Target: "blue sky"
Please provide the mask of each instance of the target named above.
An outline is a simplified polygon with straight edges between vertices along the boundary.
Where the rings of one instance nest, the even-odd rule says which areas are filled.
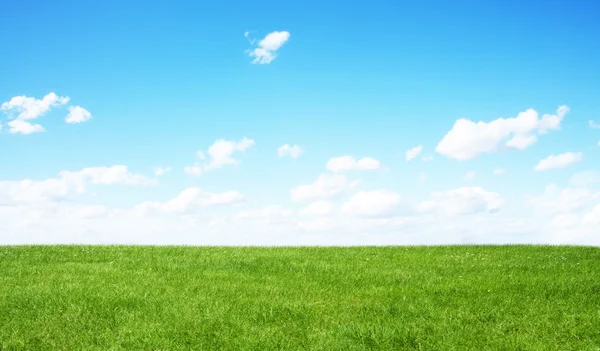
[[[4,47],[0,68],[0,143],[4,164],[0,172],[0,243],[95,242],[226,244],[388,244],[488,242],[537,242],[600,243],[599,132],[590,121],[600,124],[600,48],[598,44],[600,4],[592,1],[528,1],[421,1],[323,2],[220,2],[162,1],[143,5],[119,1],[24,1],[7,3],[0,15],[0,39]],[[285,143],[303,150],[294,158],[276,152]],[[421,146],[421,153],[407,161],[406,151]],[[44,129],[25,133],[23,121]],[[75,107],[80,107],[67,124],[67,114]],[[155,174],[156,167],[171,169],[163,174]],[[258,52],[265,62],[253,62]],[[208,148],[216,143],[212,157]]]

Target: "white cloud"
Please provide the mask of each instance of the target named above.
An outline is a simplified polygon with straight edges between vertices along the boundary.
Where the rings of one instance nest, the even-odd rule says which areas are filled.
[[[310,216],[326,216],[331,215],[334,211],[334,207],[332,203],[327,201],[317,201],[310,204],[302,210],[300,212],[301,215]]]
[[[428,178],[426,173],[422,172],[421,172],[418,179],[420,183],[425,183],[427,179]]]
[[[357,160],[351,156],[342,156],[338,157],[332,158],[326,163],[326,169],[332,172],[338,173],[341,172],[354,170],[361,171],[367,171],[380,169],[381,165],[380,161],[367,157]]]
[[[466,173],[465,178],[465,179],[470,180],[474,180],[476,177],[476,172],[472,171],[470,171]]]
[[[184,173],[191,175],[200,175],[205,172],[211,170],[221,168],[227,165],[234,165],[239,163],[238,159],[233,158],[233,154],[237,152],[244,152],[255,144],[254,140],[246,138],[243,138],[237,142],[221,139],[216,140],[208,149],[208,162],[202,165],[197,161],[195,165],[184,167]],[[205,154],[201,151],[197,151],[197,160],[205,160],[206,158]]]
[[[60,172],[58,177],[37,181],[28,179],[17,181],[0,181],[0,202],[4,202],[5,205],[11,205],[28,204],[33,205],[59,201],[73,194],[81,194],[86,192],[86,189],[89,184],[102,185],[112,185],[117,184],[139,186],[155,185],[157,181],[149,179],[142,175],[129,172],[126,166],[120,165],[109,167],[89,167],[76,172],[66,171]]]
[[[480,187],[463,187],[454,190],[434,192],[430,196],[431,200],[423,201],[417,205],[417,211],[424,213],[429,213],[436,212],[443,213],[450,216],[458,215],[471,214],[481,212],[496,212],[503,206],[505,201],[498,193],[487,191]]]
[[[263,39],[258,42],[258,46],[249,52],[249,56],[254,58],[252,63],[257,64],[269,64],[277,57],[276,53],[281,46],[286,42],[287,42],[290,36],[290,33],[286,31],[275,31],[266,35]],[[247,34],[244,35],[247,37]]]
[[[432,161],[434,159],[433,156],[429,155],[426,155],[422,157],[422,161],[427,162]]]
[[[596,123],[592,120],[589,120],[588,123],[589,123],[589,127],[593,129],[600,129],[600,124]]]
[[[415,158],[422,152],[423,148],[421,145],[419,145],[412,148],[411,148],[405,152],[405,157],[406,161],[410,161]]]
[[[69,97],[63,97],[57,96],[53,91],[41,99],[37,99],[33,97],[21,96],[16,96],[0,105],[0,110],[4,111],[12,120],[7,123],[9,127],[9,132],[17,134],[30,134],[45,131],[41,125],[28,122],[29,120],[33,120],[42,116],[54,107],[63,105],[69,102]]]
[[[172,171],[172,167],[168,166],[166,167],[156,167],[154,170],[155,175],[157,176],[161,176],[168,172]]]
[[[135,207],[135,211],[142,215],[150,215],[163,213],[172,214],[188,214],[193,213],[204,207],[219,205],[226,205],[238,203],[245,201],[244,195],[236,191],[228,191],[220,193],[214,193],[206,192],[196,187],[191,187],[183,190],[174,198],[165,202],[143,202]]]
[[[506,170],[502,168],[496,168],[495,170],[494,168],[493,174],[496,175],[501,175],[506,173]]]
[[[292,158],[296,158],[300,156],[303,152],[303,150],[300,146],[296,145],[291,146],[288,144],[284,144],[277,149],[277,152],[278,156],[282,157],[284,156],[288,156]]]
[[[490,122],[474,122],[465,118],[457,120],[452,128],[437,145],[436,151],[444,156],[462,161],[471,159],[481,154],[497,152],[503,147],[521,150],[530,146],[538,140],[536,134],[543,134],[550,130],[556,130],[560,128],[560,123],[569,110],[568,106],[562,105],[557,110],[555,115],[544,114],[541,118],[533,108],[520,113],[517,117],[504,119],[500,118]]]
[[[539,161],[535,168],[536,171],[545,171],[555,169],[564,168],[579,162],[581,161],[583,156],[581,152],[567,152],[557,155],[551,155],[546,158]]]
[[[345,176],[338,174],[323,174],[318,177],[316,181],[311,184],[298,186],[292,189],[290,193],[292,200],[298,202],[312,202],[322,200],[324,201],[332,199],[344,194],[349,190],[356,187],[359,183],[358,181],[352,182],[348,181]]]
[[[43,115],[53,107],[63,105],[69,102],[69,97],[59,97],[53,91],[40,99],[36,99],[32,97],[20,96],[16,96],[0,105],[0,110],[10,113],[11,112],[15,112],[18,114],[14,118],[25,120],[35,119]]]
[[[84,108],[80,106],[69,106],[68,109],[69,112],[65,119],[66,123],[72,124],[85,122],[92,118],[92,116],[90,112]]]
[[[6,123],[10,127],[8,132],[15,134],[21,134],[26,135],[34,133],[44,132],[46,130],[39,124],[33,124],[29,122],[19,119],[15,119]]]
[[[361,191],[354,195],[341,206],[341,213],[352,216],[363,217],[385,217],[394,215],[397,210],[400,203],[400,195],[394,192],[387,190],[378,190],[374,191]]]

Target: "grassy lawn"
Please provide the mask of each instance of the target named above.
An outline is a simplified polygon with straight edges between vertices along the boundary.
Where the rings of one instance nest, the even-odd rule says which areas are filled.
[[[317,248],[245,248],[37,246],[33,247],[0,247],[0,350],[414,350],[600,350],[600,249],[585,247],[503,246]]]

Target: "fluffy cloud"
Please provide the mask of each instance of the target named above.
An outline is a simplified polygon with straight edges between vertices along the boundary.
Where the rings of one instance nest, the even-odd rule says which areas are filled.
[[[277,149],[277,155],[281,157],[288,156],[292,158],[296,158],[300,156],[303,152],[302,148],[300,146],[296,145],[291,146],[288,144],[284,144]]]
[[[199,175],[206,171],[221,168],[227,165],[234,165],[239,163],[239,161],[233,158],[233,154],[237,152],[244,152],[255,144],[254,140],[246,138],[243,138],[237,142],[220,139],[216,140],[208,149],[208,162],[202,165],[197,161],[195,165],[184,167],[184,172],[191,175]],[[197,160],[204,160],[207,158],[202,151],[197,151]]]
[[[381,164],[380,161],[367,157],[357,160],[351,156],[339,156],[341,157],[336,157],[329,160],[326,165],[326,169],[332,172],[336,173],[353,170],[362,171],[376,170],[381,168]]]
[[[286,43],[290,37],[290,33],[286,31],[275,31],[266,35],[263,39],[258,42],[258,46],[249,52],[249,56],[254,58],[252,63],[257,64],[269,64],[277,57],[276,53],[282,45]],[[245,35],[247,38],[247,31]]]
[[[228,191],[220,193],[214,193],[206,192],[196,187],[192,187],[183,190],[174,198],[165,202],[144,202],[136,206],[134,210],[141,215],[148,215],[164,213],[169,214],[188,214],[193,213],[204,207],[218,205],[226,205],[238,203],[245,201],[244,195],[236,191]]]
[[[1,104],[0,109],[8,115],[12,120],[7,123],[10,133],[21,134],[29,134],[45,131],[41,125],[29,121],[39,118],[49,111],[54,107],[63,105],[69,102],[69,97],[61,97],[52,92],[40,99],[32,97],[22,96],[15,96],[10,100]]]
[[[430,196],[431,200],[423,201],[417,205],[417,211],[423,213],[442,213],[450,216],[476,213],[481,212],[496,212],[504,205],[504,199],[497,193],[487,191],[480,187],[463,187],[454,190],[434,192]]]
[[[326,216],[331,215],[334,211],[334,207],[332,203],[327,201],[317,201],[310,204],[302,210],[300,212],[301,215],[310,216]]]
[[[422,152],[423,148],[420,144],[419,146],[416,146],[410,149],[405,152],[405,157],[406,161],[410,161],[415,158]]]
[[[375,191],[361,191],[354,195],[344,203],[342,204],[341,213],[352,216],[363,217],[381,217],[392,216],[396,211],[400,202],[400,195],[388,190],[379,190]]]
[[[469,160],[481,154],[497,152],[503,147],[521,150],[527,148],[537,141],[537,135],[546,133],[547,131],[559,129],[563,118],[569,111],[568,106],[562,105],[557,110],[555,115],[544,114],[540,119],[535,109],[529,109],[523,112],[519,113],[517,117],[504,119],[500,118],[490,122],[474,122],[464,118],[456,121],[453,127],[438,144],[436,148],[437,152],[449,158],[460,160]]]
[[[589,123],[589,127],[593,129],[600,129],[600,124],[596,123],[592,120],[589,120],[588,123]]]
[[[544,171],[561,168],[564,168],[581,161],[583,156],[581,152],[568,152],[557,155],[551,155],[546,158],[539,161],[535,168],[536,171]]]
[[[15,119],[6,123],[9,127],[9,132],[15,134],[19,134],[28,135],[28,134],[44,132],[45,130],[40,124],[36,124],[26,121],[19,119]]]
[[[4,202],[4,205],[41,204],[58,201],[64,199],[73,194],[81,194],[86,192],[86,189],[89,184],[102,185],[110,185],[117,184],[139,186],[155,185],[156,181],[148,178],[142,175],[129,172],[127,167],[123,165],[117,165],[110,167],[89,167],[76,172],[66,171],[60,172],[58,177],[39,181],[35,181],[28,179],[17,181],[0,181],[0,202]]]
[[[349,190],[359,185],[359,181],[351,182],[344,176],[339,174],[323,174],[318,177],[316,181],[311,184],[297,186],[290,191],[290,194],[293,201],[309,203],[316,201],[323,201],[332,199],[344,194]]]
[[[506,170],[502,168],[496,168],[495,170],[494,168],[493,174],[496,175],[501,175],[506,173]]]
[[[92,116],[90,112],[84,108],[80,106],[69,106],[68,110],[69,112],[65,119],[66,123],[72,124],[81,123],[87,121],[92,118]]]
[[[161,176],[168,172],[172,171],[172,167],[168,166],[166,167],[156,167],[154,170],[155,175],[157,176]]]

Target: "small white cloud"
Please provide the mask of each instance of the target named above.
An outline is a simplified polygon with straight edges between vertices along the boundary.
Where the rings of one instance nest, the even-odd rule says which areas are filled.
[[[429,155],[426,155],[422,157],[422,161],[424,162],[428,162],[433,160],[434,159],[433,156]]]
[[[85,122],[92,118],[92,116],[90,112],[84,108],[80,106],[69,106],[68,109],[69,112],[65,119],[66,123],[72,124]]]
[[[420,183],[425,183],[427,179],[427,174],[423,172],[422,171],[419,175],[419,179],[418,177]]]
[[[334,211],[334,207],[332,203],[327,201],[317,201],[310,204],[302,210],[300,212],[301,215],[310,216],[326,216],[331,215]]]
[[[465,118],[457,120],[452,128],[437,145],[436,152],[447,157],[462,161],[471,159],[481,154],[497,152],[503,147],[522,150],[534,144],[537,140],[536,134],[543,134],[550,130],[556,130],[560,128],[560,124],[564,117],[569,111],[568,106],[562,105],[557,110],[555,115],[544,114],[541,118],[533,108],[520,113],[517,117],[508,119],[500,118],[490,122],[474,122]]]
[[[254,64],[269,64],[277,57],[276,53],[281,46],[286,42],[287,42],[290,36],[290,33],[286,31],[275,31],[266,35],[263,39],[258,42],[258,47],[257,47],[249,52],[249,56],[254,58],[252,62]]]
[[[593,120],[589,120],[589,127],[593,129],[600,129],[600,124],[596,123]]]
[[[215,169],[221,168],[227,165],[234,165],[239,163],[239,160],[233,158],[233,154],[237,152],[243,153],[248,149],[255,144],[254,140],[246,138],[244,138],[236,142],[220,139],[216,140],[208,149],[208,162],[202,165],[197,161],[195,165],[183,167],[186,174],[198,176],[207,171]],[[206,158],[205,154],[201,151],[197,151],[197,160],[205,160]]]
[[[165,167],[156,167],[154,170],[156,176],[161,176],[165,174],[166,173],[170,172],[173,169],[169,166]]]
[[[539,161],[535,168],[536,171],[545,171],[555,169],[564,168],[581,161],[583,156],[581,152],[568,152],[557,155],[551,155],[546,158]]]
[[[323,174],[318,177],[316,181],[311,184],[297,186],[290,191],[290,194],[293,201],[300,202],[308,202],[323,201],[332,199],[342,195],[349,190],[358,186],[359,181],[351,182],[343,175],[337,174]]]
[[[292,158],[297,158],[303,153],[303,149],[300,146],[296,145],[291,146],[288,144],[284,144],[277,149],[277,155],[281,157],[288,156]]]
[[[380,169],[381,165],[380,161],[367,157],[357,160],[351,156],[342,156],[340,157],[336,157],[329,160],[326,165],[326,169],[332,172],[337,173],[341,172],[354,170],[359,171],[367,171]]]
[[[506,173],[506,170],[502,168],[496,168],[495,170],[494,168],[493,174],[496,175],[501,175]]]
[[[405,157],[406,161],[410,161],[415,158],[422,152],[423,148],[421,145],[419,145],[410,149],[405,152]]]
[[[354,195],[341,206],[341,213],[347,215],[359,217],[388,217],[394,215],[400,203],[400,195],[394,192],[387,190],[378,190],[376,191],[362,191]]]
[[[476,178],[476,172],[472,171],[470,171],[466,173],[465,178],[465,179],[470,180],[472,180]]]

